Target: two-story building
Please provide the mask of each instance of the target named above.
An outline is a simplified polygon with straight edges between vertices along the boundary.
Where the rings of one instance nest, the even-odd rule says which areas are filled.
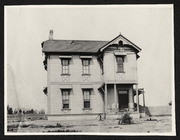
[[[108,117],[108,116],[117,115],[121,112],[125,111],[129,111],[139,116],[139,94],[143,93],[138,88],[137,63],[139,57],[138,53],[142,50],[141,49],[122,35],[119,35],[111,41],[100,41],[78,40],[53,40],[53,32],[51,29],[49,40],[42,42],[42,50],[45,55],[44,65],[47,72],[47,87],[43,90],[47,96],[47,113],[48,119],[73,119],[78,118],[82,119],[97,118],[99,114],[102,114],[104,119]],[[134,101],[135,98],[136,104]]]

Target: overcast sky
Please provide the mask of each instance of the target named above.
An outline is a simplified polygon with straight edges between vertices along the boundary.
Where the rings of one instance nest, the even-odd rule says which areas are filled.
[[[172,5],[146,6],[143,5],[139,6],[53,6],[20,6],[12,7],[14,6],[5,7],[5,37],[6,61],[7,99],[7,103],[11,106],[18,107],[41,109],[47,107],[47,97],[43,94],[43,89],[47,84],[47,76],[43,64],[44,57],[42,53],[41,43],[49,38],[49,30],[54,29],[54,39],[81,40],[111,40],[116,37],[120,33],[141,48],[140,57],[138,60],[138,75],[139,87],[145,89],[146,106],[160,106],[167,105],[172,100],[173,88],[173,73],[174,67],[173,53],[174,49],[173,42],[173,10]]]

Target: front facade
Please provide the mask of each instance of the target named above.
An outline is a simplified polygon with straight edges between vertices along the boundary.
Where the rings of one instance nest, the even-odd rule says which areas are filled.
[[[142,50],[123,36],[120,35],[110,41],[94,41],[72,40],[53,40],[52,35],[52,31],[50,31],[50,39],[42,43],[42,50],[45,55],[44,65],[47,72],[47,86],[44,90],[47,96],[48,104],[47,111],[48,119],[58,119],[66,117],[66,119],[78,118],[78,117],[82,119],[95,118],[99,115],[103,115],[104,119],[110,116],[119,114],[120,112],[129,111],[135,114],[139,115],[139,94],[141,93],[138,87],[137,65],[137,61],[139,57],[138,53]],[[136,104],[134,101],[136,98]]]

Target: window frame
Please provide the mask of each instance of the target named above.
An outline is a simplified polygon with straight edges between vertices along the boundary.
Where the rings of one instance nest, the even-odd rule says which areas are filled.
[[[61,90],[62,94],[62,109],[65,109],[63,110],[68,109],[66,110],[70,109],[70,89],[63,89]],[[65,95],[64,96],[64,94],[65,94]],[[68,106],[65,106],[66,105]]]
[[[92,60],[87,58],[85,59],[86,58],[82,59],[82,75],[90,75],[90,61]],[[88,61],[86,63],[86,65],[84,61]]]
[[[124,56],[118,55],[117,57],[116,55],[117,68],[117,73],[124,73]]]
[[[83,109],[87,110],[85,109],[91,109],[91,89],[83,89]],[[88,96],[87,94],[88,92]],[[86,94],[86,95],[85,96],[85,94]]]
[[[61,59],[61,65],[62,65],[62,75],[69,75],[69,64],[70,64],[70,60],[66,58]],[[67,62],[64,62],[64,61],[67,61]],[[66,63],[66,64],[65,63]],[[64,64],[65,64],[65,65]]]

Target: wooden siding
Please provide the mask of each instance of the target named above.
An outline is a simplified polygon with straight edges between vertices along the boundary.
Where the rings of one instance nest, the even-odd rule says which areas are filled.
[[[62,76],[62,70],[61,61],[59,57],[59,55],[51,55],[50,57],[51,61],[50,70],[51,68],[50,75],[50,82],[65,82],[69,83],[74,82],[101,82],[101,72],[99,63],[96,57],[97,56],[93,56],[90,62],[90,76],[82,76],[82,61],[78,55],[73,55],[71,60],[70,58],[69,73],[71,75],[67,76],[67,75]],[[65,80],[66,79],[68,80]]]
[[[91,98],[91,110],[84,110],[83,107],[83,93],[80,85],[76,84],[75,86],[75,83],[72,87],[70,94],[70,110],[63,110],[62,107],[62,95],[61,91],[59,87],[59,85],[51,85],[51,91],[50,89],[51,95],[51,101],[52,99],[51,106],[51,113],[49,114],[79,114],[96,113],[102,113],[103,111],[103,104],[102,95],[98,90],[98,89],[100,85],[93,85],[93,87],[90,98]]]
[[[131,50],[125,49],[127,50],[127,54],[124,59],[124,73],[117,73],[117,66],[116,57],[114,53],[115,50],[106,50],[103,57],[104,67],[104,74],[102,77],[102,71],[99,63],[96,56],[92,56],[92,58],[90,61],[90,75],[83,75],[82,68],[82,60],[79,55],[72,55],[69,65],[69,75],[62,75],[62,69],[61,60],[57,54],[51,54],[48,60],[48,114],[52,115],[55,114],[78,114],[99,113],[103,113],[103,102],[102,93],[99,92],[98,88],[102,85],[102,81],[105,81],[107,83],[121,83],[125,84],[130,83],[130,84],[137,83],[137,64],[136,53]],[[89,84],[87,85],[92,85],[91,104],[91,110],[83,110],[83,101],[82,84],[84,85]],[[62,110],[62,99],[61,86],[63,85],[71,85],[72,87],[70,94],[70,110]],[[108,109],[115,107],[114,87],[112,85],[108,85],[108,103],[107,101]],[[120,87],[117,87],[117,91],[118,89]]]
[[[127,53],[127,54],[124,58],[124,73],[117,73],[117,67],[116,56],[114,55],[114,51],[109,52],[109,51],[104,53],[104,72],[105,77],[104,77],[106,82],[123,83],[136,83],[137,81],[137,63],[136,54],[132,52]]]

